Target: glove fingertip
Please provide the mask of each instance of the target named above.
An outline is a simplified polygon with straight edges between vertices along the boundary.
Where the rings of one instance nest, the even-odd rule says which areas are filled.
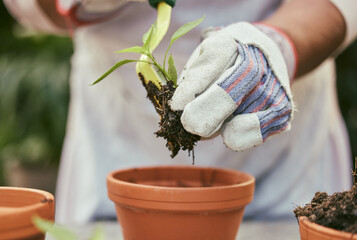
[[[233,150],[237,151],[241,151],[257,146],[263,142],[263,138],[261,134],[260,128],[260,124],[259,119],[255,113],[251,113],[249,114],[238,115],[231,120],[231,121],[226,124],[222,132],[223,140],[226,146]]]
[[[194,99],[194,97],[187,89],[184,85],[185,84],[182,84],[177,87],[174,94],[170,100],[169,101],[170,108],[175,111],[182,111],[188,103]]]
[[[181,121],[185,129],[190,132],[203,137],[210,137],[219,130],[226,119],[233,113],[236,108],[236,104],[223,89],[216,85],[212,85],[209,89],[199,96],[193,101],[189,102],[185,108],[182,116],[181,117]]]
[[[182,111],[184,109],[185,105],[183,102],[178,99],[176,99],[173,97],[170,101],[169,99],[169,104],[170,108],[174,111]]]

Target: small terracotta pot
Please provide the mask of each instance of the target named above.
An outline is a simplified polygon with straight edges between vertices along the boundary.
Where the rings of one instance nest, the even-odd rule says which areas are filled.
[[[44,235],[33,225],[32,220],[33,216],[37,216],[49,220],[54,220],[54,215],[55,211],[54,204],[54,199],[53,195],[47,192],[40,190],[26,188],[8,187],[0,187],[0,239],[15,240],[37,240],[44,239]]]
[[[163,167],[150,167],[121,170],[109,174],[107,180],[109,198],[115,202],[118,221],[120,222],[125,240],[197,240],[201,239],[208,240],[218,239],[223,240],[235,240],[239,226],[242,220],[245,206],[252,201],[254,192],[254,178],[246,173],[225,169],[197,167],[191,166],[165,166]]]
[[[299,228],[301,239],[302,240],[357,240],[357,234],[354,234],[336,230],[331,228],[325,227],[321,225],[314,223],[310,222],[307,217],[299,217]]]

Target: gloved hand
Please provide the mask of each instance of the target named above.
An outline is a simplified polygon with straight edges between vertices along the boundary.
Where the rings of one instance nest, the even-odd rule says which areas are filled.
[[[230,148],[237,151],[243,150],[257,145],[265,141],[269,136],[289,129],[292,118],[294,106],[291,93],[287,66],[289,62],[289,69],[294,69],[295,65],[291,46],[290,53],[286,54],[286,49],[283,57],[282,52],[275,41],[264,33],[266,29],[262,26],[263,31],[248,23],[240,22],[229,26],[209,35],[196,49],[190,58],[181,74],[178,86],[171,100],[170,105],[173,110],[183,110],[181,121],[186,130],[203,137],[210,137],[220,130],[225,144]],[[279,34],[280,41],[285,38]],[[290,46],[288,40],[286,46]]]

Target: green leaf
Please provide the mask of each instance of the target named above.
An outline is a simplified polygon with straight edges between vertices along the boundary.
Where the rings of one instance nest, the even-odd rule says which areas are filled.
[[[151,40],[153,35],[156,30],[156,23],[152,24],[149,30],[145,35],[144,33],[144,36],[147,35],[147,37],[145,37],[145,40],[142,48],[147,51],[150,52],[150,46]],[[144,40],[144,37],[143,38]]]
[[[61,226],[54,224],[51,221],[45,220],[37,216],[36,216],[34,217],[33,218],[33,222],[37,228],[41,230],[44,233],[48,232],[48,233],[56,239],[59,240],[78,240],[77,236],[74,233],[67,229]]]
[[[115,52],[116,53],[125,53],[127,52],[138,53],[146,55],[148,54],[146,50],[143,47],[139,46],[136,46],[128,48]]]
[[[145,43],[146,42],[148,37],[150,33],[151,27],[142,37],[142,41],[144,45]]]
[[[187,23],[182,26],[172,35],[170,45],[176,41],[176,40],[184,35],[190,31],[201,23],[205,17],[204,15],[203,17],[195,21]]]
[[[177,71],[175,66],[174,61],[172,54],[171,53],[168,59],[168,75],[170,80],[174,82],[175,88],[177,85]]]
[[[153,52],[155,48],[159,45],[163,38],[166,34],[170,24],[171,17],[172,7],[163,1],[159,3],[157,10],[157,19],[155,23],[156,24],[154,30],[152,38],[150,44],[150,51]]]
[[[104,233],[102,228],[103,227],[97,226],[94,231],[92,236],[91,236],[89,240],[104,240],[105,238]]]
[[[192,22],[187,23],[182,26],[172,35],[170,43],[166,51],[164,58],[164,62],[163,63],[165,69],[165,66],[167,54],[173,43],[178,39],[190,31],[197,26],[204,20],[205,16],[203,16],[203,17],[199,19]]]
[[[94,85],[98,83],[108,76],[110,74],[115,70],[120,67],[128,63],[141,61],[139,60],[129,60],[127,59],[125,60],[120,61],[117,63],[111,68],[106,72],[99,78],[94,82],[90,85]]]
[[[142,40],[143,44],[145,44],[146,43],[151,31],[152,31],[152,25],[147,32],[143,35]]]

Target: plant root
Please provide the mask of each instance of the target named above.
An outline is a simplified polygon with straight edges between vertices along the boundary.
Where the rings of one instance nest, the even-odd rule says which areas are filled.
[[[173,82],[169,81],[164,85],[161,86],[161,89],[158,89],[156,85],[150,81],[146,81],[141,73],[138,73],[139,77],[141,81],[147,92],[147,96],[154,106],[156,111],[160,117],[160,121],[159,123],[160,129],[154,134],[158,137],[162,137],[168,141],[166,145],[171,152],[171,157],[174,158],[180,150],[188,150],[189,152],[193,151],[195,144],[200,140],[200,136],[192,134],[188,132],[184,129],[180,120],[181,114],[182,116],[182,111],[172,111],[169,105],[169,101],[172,97],[175,91],[175,88]],[[194,156],[193,161],[194,163]]]

